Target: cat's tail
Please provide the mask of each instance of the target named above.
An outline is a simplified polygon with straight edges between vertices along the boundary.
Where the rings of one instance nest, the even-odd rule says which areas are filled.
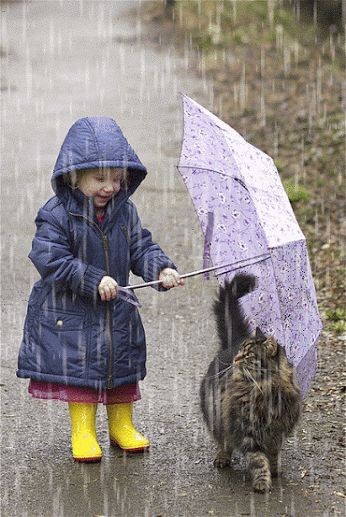
[[[229,300],[234,299],[238,299],[249,293],[255,289],[257,285],[257,280],[255,276],[249,274],[239,273],[233,278],[231,282],[226,282],[223,290],[226,296]]]
[[[230,349],[236,353],[239,348],[240,343],[251,333],[246,319],[240,306],[239,299],[254,290],[257,285],[257,278],[253,275],[241,273],[235,276],[231,282],[226,282],[224,287],[220,287],[218,299],[214,302],[214,312],[216,319],[218,335],[220,340],[222,349]]]

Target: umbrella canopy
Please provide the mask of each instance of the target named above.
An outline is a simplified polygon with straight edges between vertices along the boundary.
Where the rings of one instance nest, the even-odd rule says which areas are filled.
[[[242,306],[252,328],[260,327],[264,333],[273,335],[285,349],[288,359],[295,366],[298,380],[303,396],[307,392],[316,370],[317,356],[316,342],[322,327],[318,311],[314,286],[310,267],[305,238],[298,224],[272,159],[263,152],[247,142],[242,136],[224,122],[187,96],[183,96],[184,118],[184,136],[178,168],[188,189],[194,205],[205,237],[204,256],[204,266],[231,263],[229,267],[216,273],[221,284],[230,279],[240,270],[256,275],[258,279],[258,288],[242,300]]]

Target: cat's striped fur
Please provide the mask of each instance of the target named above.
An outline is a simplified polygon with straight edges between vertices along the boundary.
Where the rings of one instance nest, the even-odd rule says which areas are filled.
[[[202,381],[200,392],[202,410],[207,426],[217,443],[219,448],[214,464],[218,467],[230,465],[232,450],[239,450],[245,455],[255,491],[264,492],[271,490],[271,477],[277,475],[279,453],[284,438],[291,433],[300,416],[301,400],[299,389],[295,382],[292,367],[289,363],[282,347],[278,345],[274,337],[265,337],[259,328],[252,337],[239,303],[239,298],[255,288],[255,277],[249,275],[239,274],[224,288],[220,288],[219,297],[214,306],[221,346]]]

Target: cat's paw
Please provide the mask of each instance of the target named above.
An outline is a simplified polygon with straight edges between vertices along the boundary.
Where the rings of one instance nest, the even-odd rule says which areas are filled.
[[[222,455],[218,454],[215,458],[213,463],[214,467],[218,468],[222,468],[229,467],[231,464],[231,459],[230,457],[226,455]]]
[[[263,493],[270,492],[272,487],[271,481],[266,479],[260,479],[254,481],[252,486],[254,491],[259,493]]]

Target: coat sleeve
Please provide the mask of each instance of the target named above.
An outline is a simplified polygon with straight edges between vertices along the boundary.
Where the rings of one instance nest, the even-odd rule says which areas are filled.
[[[168,267],[176,269],[175,264],[167,257],[158,244],[152,241],[152,236],[149,230],[142,227],[135,205],[131,205],[130,218],[130,249],[131,269],[133,273],[143,278],[147,282],[157,280],[162,269]],[[164,287],[156,286],[155,289],[165,291]]]
[[[91,265],[86,264],[72,254],[68,234],[61,224],[55,219],[51,212],[41,208],[39,211],[35,221],[37,229],[32,244],[32,249],[29,256],[44,281],[50,284],[69,286],[72,291],[79,295],[94,298],[97,294],[97,288],[102,278],[106,272]]]

